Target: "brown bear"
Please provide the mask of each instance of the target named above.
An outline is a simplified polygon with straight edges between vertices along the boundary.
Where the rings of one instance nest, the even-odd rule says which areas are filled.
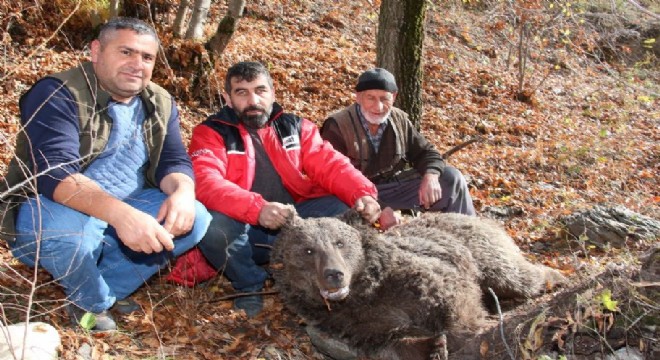
[[[357,350],[359,356],[378,359],[431,359],[439,350],[439,340],[444,333],[458,333],[477,330],[487,313],[482,302],[482,289],[490,287],[500,296],[527,297],[543,290],[546,281],[561,281],[561,274],[546,267],[529,263],[522,255],[511,239],[499,225],[476,217],[431,213],[382,233],[362,223],[355,211],[350,211],[342,218],[291,219],[283,228],[274,244],[271,260],[275,284],[288,307],[321,332],[332,335]]]
[[[434,239],[444,247],[443,239],[447,239],[446,235],[468,248],[480,271],[479,282],[486,298],[491,298],[487,288],[492,288],[499,299],[523,299],[530,298],[543,292],[547,287],[565,282],[565,277],[557,271],[548,267],[529,262],[524,256],[519,248],[498,222],[490,219],[451,213],[426,213],[408,223],[390,229],[386,234],[394,233],[400,236],[413,236]]]

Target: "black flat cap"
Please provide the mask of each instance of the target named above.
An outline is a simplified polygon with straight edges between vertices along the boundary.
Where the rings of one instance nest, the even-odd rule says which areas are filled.
[[[355,90],[358,92],[375,89],[388,91],[393,93],[398,91],[398,89],[394,76],[388,71],[382,68],[375,68],[363,72],[359,77]]]

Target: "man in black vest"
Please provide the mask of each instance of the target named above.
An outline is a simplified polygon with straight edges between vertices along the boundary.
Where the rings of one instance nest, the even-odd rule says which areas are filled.
[[[1,234],[8,242],[14,256],[26,264],[45,268],[65,290],[71,320],[95,319],[95,325],[91,322],[82,325],[93,330],[115,330],[116,324],[108,309],[128,312],[140,308],[127,297],[172,259],[196,245],[202,238],[210,222],[210,215],[195,198],[192,167],[180,135],[178,111],[172,98],[165,90],[150,82],[160,44],[154,29],[138,19],[116,17],[103,26],[97,39],[91,43],[91,61],[69,70],[40,79],[20,100],[21,120],[25,130],[18,136],[15,159],[11,162],[3,189],[13,189],[13,196],[2,200],[6,207]]]
[[[474,215],[475,211],[464,177],[457,169],[447,166],[434,145],[429,142],[415,129],[405,112],[393,106],[398,90],[394,77],[389,71],[381,68],[375,68],[360,74],[356,87],[356,103],[329,116],[321,130],[322,137],[330,142],[334,148],[347,156],[355,167],[377,185],[380,204],[384,207],[382,221],[389,218],[395,223],[395,218],[384,216],[392,210],[421,208],[431,211],[453,212]],[[382,223],[383,227],[390,227],[393,223]]]

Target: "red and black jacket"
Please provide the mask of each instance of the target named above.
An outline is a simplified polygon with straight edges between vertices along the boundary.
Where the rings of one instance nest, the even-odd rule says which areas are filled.
[[[309,120],[284,112],[276,102],[267,126],[258,130],[264,149],[282,180],[284,186],[296,202],[332,194],[336,196],[349,206],[353,206],[358,198],[369,195],[377,198],[376,188],[369,180],[351,165],[349,160],[320,137],[317,126]],[[255,156],[251,138],[247,130],[230,107],[225,106],[222,110],[194,128],[189,149],[196,180],[196,198],[210,210],[217,211],[245,223],[257,224],[259,212],[266,202],[261,195],[250,191],[255,177]]]

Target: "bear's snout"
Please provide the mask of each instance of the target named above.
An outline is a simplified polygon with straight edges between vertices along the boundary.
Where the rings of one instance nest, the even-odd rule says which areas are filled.
[[[340,250],[333,246],[324,246],[317,254],[317,278],[319,289],[324,299],[336,301],[342,300],[348,296],[351,276],[350,270],[346,267],[346,263]]]
[[[320,290],[321,294],[324,299],[329,300],[337,301],[342,300],[348,296],[349,292],[349,287],[344,281],[345,277],[343,272],[339,270],[332,268],[326,268],[323,272],[324,282],[323,286]]]
[[[335,269],[325,269],[324,272],[324,276],[327,284],[335,288],[338,288],[343,286],[344,274],[342,271]]]

